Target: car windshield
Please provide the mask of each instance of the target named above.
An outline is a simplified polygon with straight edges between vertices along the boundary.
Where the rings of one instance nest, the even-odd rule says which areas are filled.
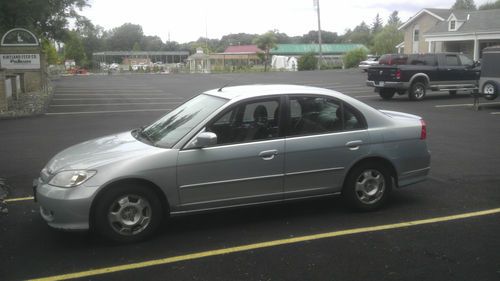
[[[141,133],[143,135],[152,143],[157,146],[170,148],[176,143],[198,124],[206,118],[213,112],[227,102],[227,100],[213,96],[201,94],[183,104],[144,129]]]

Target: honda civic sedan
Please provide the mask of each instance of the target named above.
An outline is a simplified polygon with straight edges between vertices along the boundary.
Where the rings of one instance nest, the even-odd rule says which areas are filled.
[[[355,99],[332,90],[294,85],[250,85],[222,88],[208,91],[194,97],[151,124],[137,129],[84,142],[65,149],[50,160],[34,183],[35,197],[40,206],[41,216],[54,228],[70,230],[93,230],[112,240],[124,242],[138,241],[151,235],[166,217],[232,207],[245,206],[335,195],[341,195],[350,206],[362,210],[375,210],[385,203],[391,190],[425,180],[430,170],[430,155],[426,142],[426,124],[421,117],[399,112],[377,110]]]

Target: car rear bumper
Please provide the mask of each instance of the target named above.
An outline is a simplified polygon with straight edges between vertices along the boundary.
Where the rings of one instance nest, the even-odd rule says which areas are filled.
[[[381,81],[377,81],[367,80],[366,83],[367,86],[376,88],[376,89],[381,88],[385,88],[404,89],[408,89],[408,83],[406,82],[401,82]]]
[[[89,229],[89,216],[92,199],[94,195],[93,192],[94,188],[81,186],[73,188],[60,188],[46,184],[38,180],[38,184],[34,187],[35,196],[36,200],[40,207],[40,213],[42,217],[51,227],[66,230],[85,230]]]

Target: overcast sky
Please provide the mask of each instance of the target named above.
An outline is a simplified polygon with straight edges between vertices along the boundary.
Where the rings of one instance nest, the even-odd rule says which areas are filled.
[[[114,28],[128,22],[141,25],[146,35],[157,35],[164,41],[169,40],[183,43],[196,40],[200,37],[219,38],[230,33],[250,33],[261,34],[267,31],[276,29],[290,36],[301,35],[317,28],[317,22],[316,11],[313,5],[313,0],[254,0],[250,1],[228,0],[90,0],[91,7],[85,8],[81,13],[94,23],[108,29]],[[370,26],[377,12],[385,22],[392,11],[397,10],[403,22],[423,8],[450,8],[456,0],[320,0],[322,30],[333,31],[342,34],[349,28],[353,28],[363,20]],[[475,0],[476,5],[483,4],[489,0]]]

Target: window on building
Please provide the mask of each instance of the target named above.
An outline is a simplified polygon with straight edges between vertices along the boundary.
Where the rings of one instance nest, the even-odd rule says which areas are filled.
[[[451,20],[450,23],[449,27],[450,31],[452,31],[456,30],[456,22],[455,20]]]
[[[419,29],[417,28],[415,28],[413,34],[413,41],[419,41]]]

